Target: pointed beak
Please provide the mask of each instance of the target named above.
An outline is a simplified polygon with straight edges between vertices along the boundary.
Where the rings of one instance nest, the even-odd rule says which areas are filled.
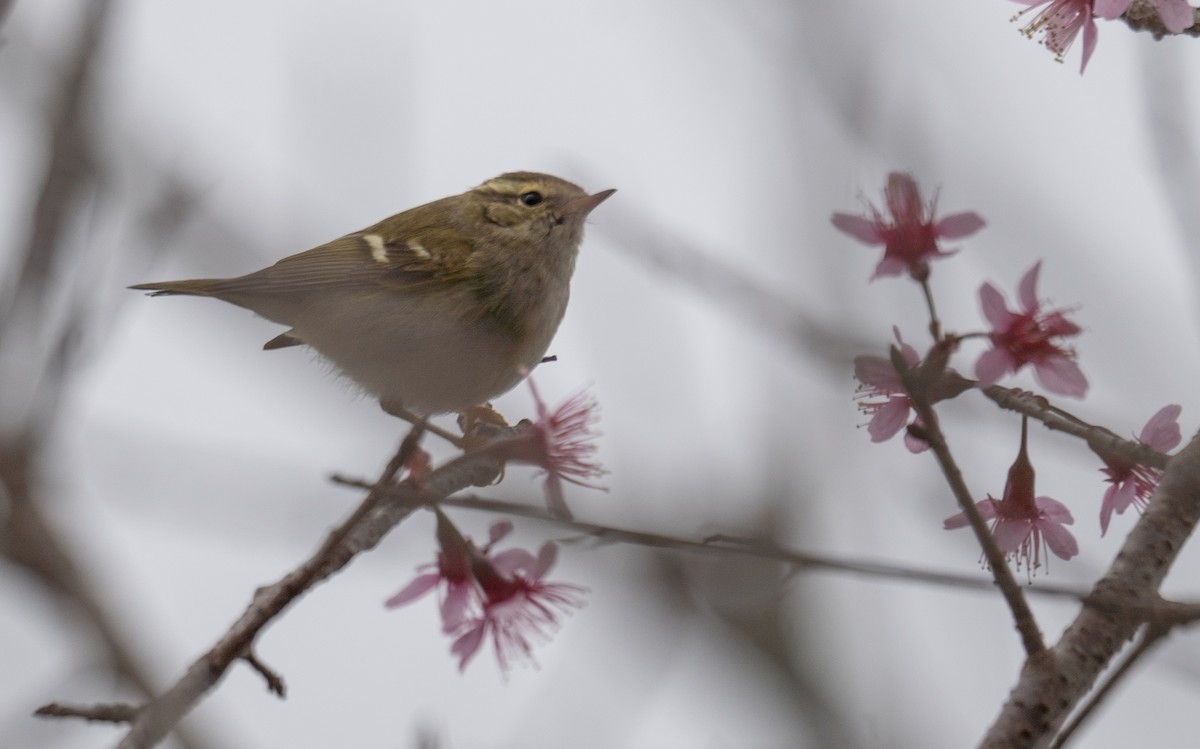
[[[617,191],[614,189],[610,189],[576,199],[567,203],[562,206],[561,211],[564,216],[577,217],[581,218],[585,217],[600,204]]]

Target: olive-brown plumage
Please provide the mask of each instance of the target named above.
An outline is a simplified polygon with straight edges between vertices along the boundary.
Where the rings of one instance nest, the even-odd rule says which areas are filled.
[[[397,405],[424,415],[455,411],[482,403],[509,390],[540,362],[566,310],[571,278],[587,214],[615,191],[608,190],[590,195],[570,182],[545,174],[519,172],[502,175],[467,192],[408,210],[368,227],[241,277],[148,283],[131,286],[161,295],[180,294],[214,297],[248,309],[289,329],[265,344],[267,349],[307,344],[386,405]]]

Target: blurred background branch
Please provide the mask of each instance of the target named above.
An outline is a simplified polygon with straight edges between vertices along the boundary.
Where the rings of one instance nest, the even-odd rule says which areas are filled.
[[[47,511],[56,498],[46,475],[52,460],[48,446],[55,430],[65,426],[60,407],[71,386],[82,342],[105,322],[99,301],[105,290],[87,270],[99,248],[88,235],[88,218],[109,180],[103,158],[99,155],[96,113],[101,107],[94,84],[103,55],[113,4],[108,0],[83,3],[74,41],[58,68],[57,85],[47,96],[45,164],[39,180],[26,243],[7,255],[14,266],[0,290],[0,389],[6,396],[0,419],[0,555],[38,581],[68,618],[85,622],[93,629],[114,677],[148,696],[155,684],[132,639],[126,635],[72,553],[71,542],[58,532]],[[188,198],[175,175],[163,173],[155,204],[139,218],[147,237],[162,242],[175,233],[184,219]],[[209,746],[195,729],[180,729],[177,745],[191,749]],[[12,3],[0,2],[0,19],[6,18]]]

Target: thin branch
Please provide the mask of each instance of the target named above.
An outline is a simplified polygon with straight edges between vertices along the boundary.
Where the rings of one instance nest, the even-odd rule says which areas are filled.
[[[361,504],[349,518],[330,533],[323,544],[309,559],[276,583],[259,589],[247,609],[209,651],[195,661],[175,684],[155,699],[139,709],[129,731],[119,745],[119,749],[147,749],[160,741],[222,678],[233,661],[245,657],[258,634],[303,594],[347,565],[356,555],[373,547],[397,524],[410,515],[415,508],[470,486],[486,486],[494,481],[502,467],[495,459],[483,454],[462,455],[431,472],[419,488],[407,481],[399,485],[392,484],[395,476],[412,453],[420,430],[414,430],[408,436]]]
[[[942,333],[941,324],[936,311],[936,307],[931,287],[929,283],[928,275],[918,281],[919,283],[928,309],[930,321],[928,329],[934,341],[940,341],[942,338]]]
[[[1022,390],[994,385],[980,390],[983,394],[1002,408],[1018,412],[1043,423],[1050,430],[1063,432],[1081,438],[1097,453],[1116,455],[1130,462],[1154,468],[1163,469],[1171,458],[1137,441],[1123,439],[1108,429],[1089,424],[1058,408],[1051,406],[1044,397]]]
[[[24,305],[39,305],[46,297],[54,265],[63,248],[61,238],[77,205],[77,198],[93,181],[91,153],[87,143],[86,127],[90,120],[82,115],[89,98],[92,69],[107,28],[111,0],[97,0],[85,4],[77,41],[53,113],[50,132],[49,154],[33,215],[33,221],[28,242],[19,260],[20,266],[15,282],[0,298],[0,342],[10,334],[14,324],[27,322],[32,309],[19,309]]]
[[[632,530],[555,516],[542,507],[473,496],[456,496],[439,500],[438,505],[524,517],[575,530],[599,542],[611,542],[709,555],[747,557],[779,561],[803,570],[842,572],[880,578],[982,591],[994,591],[996,586],[992,580],[980,576],[920,569],[897,564],[847,559],[789,549],[761,541],[721,535],[699,540]],[[1087,595],[1086,590],[1040,583],[1026,590],[1032,594],[1083,601]],[[371,483],[335,474],[332,479],[335,483],[356,488],[371,488]],[[403,490],[385,489],[389,493]]]
[[[465,448],[465,438],[461,435],[457,435],[429,422],[426,418],[418,415],[399,404],[381,400],[381,407],[384,412],[408,422],[414,425],[421,424],[423,429],[459,448]]]
[[[929,383],[940,379],[944,371],[943,362],[930,355],[929,360],[918,369],[910,368],[894,346],[892,360],[921,426],[921,437],[928,443],[959,506],[965,515],[980,545],[996,583],[1010,609],[1027,655],[1031,658],[1043,652],[1045,647],[1041,632],[1023,593],[985,521],[979,512],[942,432],[935,412],[928,397]]]
[[[848,559],[784,548],[772,543],[720,534],[698,540],[622,528],[554,515],[543,507],[470,495],[458,495],[437,501],[437,505],[527,518],[574,530],[598,542],[617,543],[706,555],[746,557],[783,562],[801,570],[840,572],[905,582],[911,582],[978,591],[995,591],[995,581],[981,576],[921,569],[899,564]],[[1023,588],[1027,594],[1055,598],[1068,598],[1091,607],[1145,622],[1173,627],[1200,622],[1200,602],[1181,602],[1161,599],[1135,602],[1102,597],[1079,588],[1042,582]],[[372,483],[335,474],[331,479],[334,483],[353,488],[371,489]],[[403,492],[401,488],[384,488],[384,493]]]
[[[146,749],[158,743],[210,688],[216,685],[233,660],[248,653],[250,645],[264,626],[277,616],[319,580],[331,574],[353,558],[353,554],[343,554],[343,563],[334,567],[331,561],[358,525],[370,515],[382,498],[377,488],[371,491],[347,521],[332,531],[321,548],[302,565],[278,582],[257,591],[251,604],[243,615],[207,653],[195,662],[179,682],[142,709],[129,732],[119,745],[119,749]],[[380,487],[392,482],[408,457],[410,441],[407,436],[400,448],[382,473],[376,485]]]
[[[269,690],[282,699],[286,697],[286,685],[282,677],[258,658],[251,647],[243,656],[243,660],[263,677]]]
[[[123,703],[106,703],[87,706],[75,706],[58,703],[51,703],[37,709],[33,715],[41,717],[70,718],[80,718],[91,722],[130,723],[136,718],[139,710],[137,707]]]

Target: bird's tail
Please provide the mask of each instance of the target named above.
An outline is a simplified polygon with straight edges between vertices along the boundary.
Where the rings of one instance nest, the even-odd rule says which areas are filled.
[[[193,279],[187,280],[149,283],[133,285],[127,288],[136,290],[145,290],[154,292],[149,296],[174,295],[212,296],[218,289],[222,279]]]

